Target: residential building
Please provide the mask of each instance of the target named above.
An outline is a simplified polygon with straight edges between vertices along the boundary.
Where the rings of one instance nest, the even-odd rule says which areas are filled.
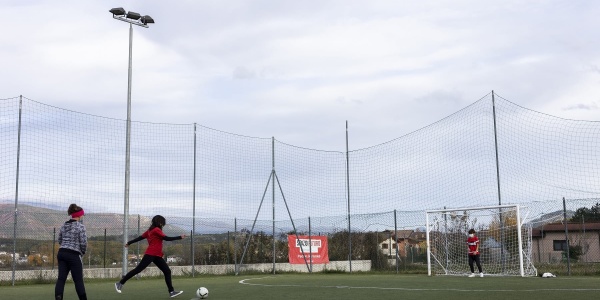
[[[425,232],[410,230],[397,230],[394,235],[394,231],[384,231],[389,236],[379,244],[379,248],[381,249],[382,253],[394,257],[397,253],[400,258],[412,257],[418,255],[421,250],[425,251],[426,249],[421,249],[422,242],[426,241],[426,236]]]
[[[564,223],[552,223],[539,226],[532,230],[532,251],[534,263],[555,263],[563,261],[565,258],[564,254],[567,247],[565,229]],[[591,223],[567,223],[567,230],[569,238],[569,246],[581,246],[581,256],[572,261],[585,262],[600,262],[600,223],[595,222]]]

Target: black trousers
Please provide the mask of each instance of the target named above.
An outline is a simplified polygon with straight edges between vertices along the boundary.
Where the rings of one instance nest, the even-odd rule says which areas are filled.
[[[80,300],[87,300],[83,277],[83,264],[82,259],[79,253],[74,251],[70,251],[62,248],[58,252],[57,256],[58,262],[58,278],[55,287],[55,299],[63,299],[64,288],[69,272],[71,273],[75,286],[76,292]]]
[[[482,269],[480,261],[480,256],[479,254],[477,255],[469,255],[469,264],[471,272],[474,273],[474,262],[475,262],[479,271],[479,273],[482,273]]]
[[[142,259],[136,268],[127,273],[120,281],[121,284],[125,284],[128,280],[142,271],[150,265],[150,263],[153,263],[161,270],[165,277],[165,281],[169,292],[172,292],[174,289],[172,285],[171,271],[164,259],[162,257],[149,255],[144,255]]]

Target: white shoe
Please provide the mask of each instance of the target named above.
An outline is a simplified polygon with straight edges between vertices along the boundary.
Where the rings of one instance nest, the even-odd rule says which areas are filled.
[[[115,288],[118,293],[122,293],[121,289],[122,289],[123,286],[124,285],[119,282],[116,282],[115,284]]]
[[[472,274],[467,277],[473,278],[471,277],[475,277],[475,275],[473,272]]]
[[[172,298],[176,297],[184,292],[182,291],[173,291],[169,292],[170,297]]]
[[[482,279],[484,276],[484,275],[481,271],[480,276]]]

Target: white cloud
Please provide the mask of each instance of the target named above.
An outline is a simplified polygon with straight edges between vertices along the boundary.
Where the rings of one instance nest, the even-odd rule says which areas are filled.
[[[593,28],[598,26],[599,5],[592,2],[564,1],[529,2],[509,1],[494,3],[464,0],[427,2],[393,1],[336,1],[282,2],[262,1],[195,2],[129,1],[124,7],[153,17],[157,21],[148,28],[134,27],[132,113],[135,120],[172,123],[197,123],[231,132],[254,136],[276,136],[283,141],[313,148],[342,149],[345,143],[329,142],[321,136],[331,128],[331,135],[342,135],[345,119],[358,131],[353,137],[355,147],[364,147],[386,141],[434,122],[462,108],[494,90],[505,98],[526,107],[567,118],[597,119],[598,74],[599,56]],[[0,25],[9,29],[1,36],[0,62],[3,67],[0,84],[5,97],[23,95],[41,102],[83,112],[123,119],[126,108],[128,25],[111,18],[108,9],[122,5],[95,1],[33,1],[8,1]]]

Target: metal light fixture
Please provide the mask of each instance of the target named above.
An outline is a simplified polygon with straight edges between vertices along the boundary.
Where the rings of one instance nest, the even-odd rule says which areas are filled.
[[[114,8],[109,10],[110,13],[113,14],[113,18],[135,25],[148,28],[148,24],[155,23],[153,19],[149,15],[142,16],[138,13],[130,11],[126,11],[124,8],[120,7],[118,8]]]
[[[154,21],[150,16],[146,15],[142,17],[141,16],[140,22],[141,22],[145,25],[149,24],[154,23]]]
[[[117,8],[114,8],[108,11],[110,12],[114,15],[119,15],[117,16],[124,15],[125,15],[126,11],[125,13],[125,10],[121,7]]]
[[[141,15],[140,14],[135,12],[129,11],[128,13],[127,11],[126,17],[129,19],[136,20],[140,19]]]
[[[130,174],[130,144],[131,138],[131,103],[132,69],[132,40],[133,32],[132,25],[135,25],[147,28],[149,23],[154,23],[154,20],[150,16],[146,15],[142,17],[139,13],[129,11],[128,13],[122,7],[110,9],[109,11],[115,19],[129,23],[129,54],[128,77],[127,110],[126,144],[125,171],[124,211],[123,232],[123,242],[127,244],[128,238],[129,216],[129,196]],[[127,255],[127,248],[124,248],[123,253],[123,259],[122,274],[126,274],[128,262]]]

